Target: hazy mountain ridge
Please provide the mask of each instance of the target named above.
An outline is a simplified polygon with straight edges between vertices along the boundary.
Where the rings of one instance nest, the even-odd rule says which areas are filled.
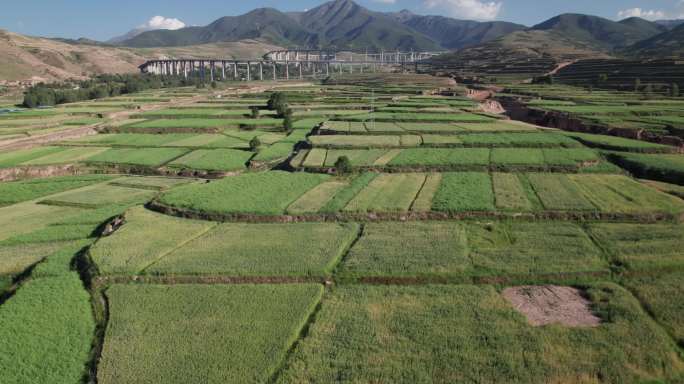
[[[672,57],[679,58],[684,57],[684,22],[673,29],[669,30],[645,40],[639,42],[623,50],[623,54],[636,57]]]

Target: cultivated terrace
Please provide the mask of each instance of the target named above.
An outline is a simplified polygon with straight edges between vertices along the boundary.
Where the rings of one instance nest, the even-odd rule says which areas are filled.
[[[189,87],[159,89],[61,106],[0,114],[0,382],[5,383],[546,383],[674,383],[684,381],[684,199],[684,158],[674,137],[682,138],[682,100],[674,97],[654,100],[640,92],[594,91],[563,85],[509,84],[496,97],[528,116],[550,119],[561,115],[605,130],[561,130],[490,113],[446,79],[422,75],[341,75],[313,83],[228,83],[209,88]],[[611,125],[649,127],[634,134],[614,135]]]

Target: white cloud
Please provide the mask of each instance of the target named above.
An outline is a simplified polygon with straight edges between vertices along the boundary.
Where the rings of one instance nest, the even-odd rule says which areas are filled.
[[[395,4],[396,2],[396,0],[372,0],[375,2],[386,4]]]
[[[429,8],[440,8],[448,12],[450,16],[463,19],[488,20],[494,20],[499,14],[503,5],[503,2],[493,1],[471,0],[424,0],[425,5]]]
[[[638,8],[625,9],[618,12],[618,18],[623,19],[631,17],[639,17],[648,20],[657,20],[666,18],[666,13],[661,10],[648,10],[636,7]]]
[[[160,29],[175,30],[183,28],[187,25],[180,20],[176,18],[166,18],[162,16],[155,16],[150,18],[146,23],[138,27],[139,29],[150,30],[156,30]]]

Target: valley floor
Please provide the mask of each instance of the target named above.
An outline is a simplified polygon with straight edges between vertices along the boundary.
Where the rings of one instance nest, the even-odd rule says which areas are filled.
[[[418,76],[380,86],[359,80],[355,85],[271,84],[269,89],[241,94],[235,84],[214,90],[188,88],[160,90],[43,110],[0,114],[0,143],[89,126],[93,134],[4,150],[0,159],[0,225],[0,382],[7,383],[588,383],[674,383],[684,381],[684,239],[682,185],[674,178],[659,181],[636,179],[617,157],[667,157],[676,175],[682,156],[674,146],[586,133],[576,134],[513,121],[484,112],[469,98],[431,94],[434,79]],[[275,92],[286,98],[293,117],[292,129],[266,103]]]

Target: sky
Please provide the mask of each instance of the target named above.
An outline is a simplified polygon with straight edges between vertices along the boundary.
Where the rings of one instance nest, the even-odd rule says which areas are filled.
[[[205,25],[222,16],[242,14],[259,7],[272,7],[284,11],[301,11],[321,5],[325,0],[256,0],[246,1],[224,0],[68,0],[0,0],[0,28],[19,33],[36,36],[74,38],[85,37],[98,40],[105,40],[125,33],[134,28],[157,29],[175,29],[188,25]],[[542,1],[536,0],[356,0],[361,5],[376,11],[395,11],[407,9],[415,13],[447,16],[463,19],[511,21],[531,26],[561,13],[571,12],[592,14],[616,20],[631,16],[638,16],[648,19],[669,19],[684,18],[684,0],[546,0]]]

